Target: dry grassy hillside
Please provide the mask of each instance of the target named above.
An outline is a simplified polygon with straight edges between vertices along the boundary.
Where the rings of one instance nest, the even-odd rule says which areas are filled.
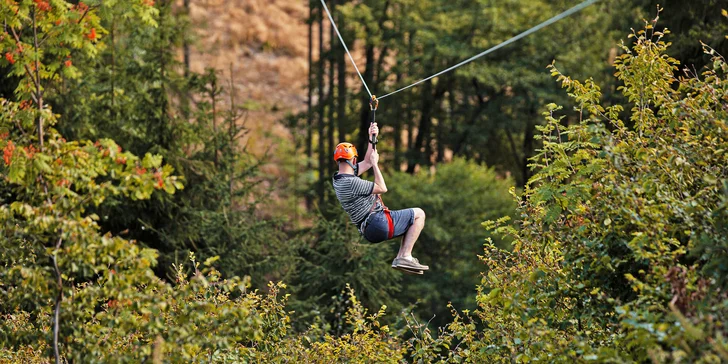
[[[229,80],[231,64],[234,77],[237,100],[259,104],[257,108],[250,112],[248,125],[255,131],[251,147],[256,151],[261,151],[271,140],[261,137],[271,132],[276,135],[285,135],[285,130],[275,123],[287,113],[302,111],[306,102],[307,62],[307,27],[305,23],[308,10],[303,0],[190,0],[190,13],[197,39],[191,54],[191,67],[193,71],[202,72],[208,67],[216,68],[225,81]]]
[[[251,131],[246,140],[249,150],[259,156],[270,150],[272,158],[263,168],[265,187],[272,187],[276,191],[274,200],[280,202],[288,197],[282,193],[284,186],[290,183],[293,174],[277,164],[280,153],[276,154],[276,148],[284,144],[290,145],[292,140],[289,131],[279,122],[288,114],[304,111],[307,97],[308,47],[308,30],[305,21],[308,15],[307,2],[300,0],[190,0],[190,14],[197,39],[191,51],[191,69],[196,72],[201,72],[210,67],[217,69],[227,88],[232,68],[236,98],[236,103],[245,103],[252,107],[247,116],[246,125]],[[182,1],[177,3],[182,8]]]
[[[304,0],[189,0],[192,28],[195,32],[196,41],[191,51],[191,69],[196,72],[201,72],[210,67],[216,69],[228,88],[232,66],[236,103],[246,103],[252,106],[245,123],[251,132],[246,140],[249,150],[259,156],[270,150],[268,162],[262,169],[264,173],[264,187],[271,187],[275,190],[272,209],[280,211],[281,206],[292,206],[283,202],[293,196],[287,195],[295,172],[291,165],[284,167],[279,164],[284,153],[280,153],[282,145],[288,152],[292,150],[293,139],[290,132],[281,122],[286,115],[299,113],[306,110],[308,65],[308,2]],[[363,54],[353,39],[348,42],[358,63],[364,63]],[[314,25],[313,54],[314,60],[318,60],[318,26]],[[362,87],[349,66],[348,87]],[[324,45],[329,45],[329,24],[327,20],[324,24]],[[303,164],[300,154],[286,159],[289,165],[295,157]],[[177,0],[178,7],[182,10],[183,0]],[[298,130],[300,136],[306,131]]]

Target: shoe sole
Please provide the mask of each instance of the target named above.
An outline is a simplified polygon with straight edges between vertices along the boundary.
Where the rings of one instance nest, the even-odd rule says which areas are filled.
[[[429,270],[429,266],[423,266],[425,265],[415,266],[404,265],[400,263],[398,264],[393,264],[392,267],[395,268],[401,267],[409,270]]]
[[[416,275],[422,275],[425,273],[421,270],[417,270],[411,269],[405,267],[397,266],[392,266],[393,269],[399,270],[406,273]]]

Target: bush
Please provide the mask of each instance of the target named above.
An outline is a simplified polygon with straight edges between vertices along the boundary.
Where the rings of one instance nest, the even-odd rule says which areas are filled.
[[[624,84],[619,89],[632,104],[627,121],[621,119],[624,109],[619,105],[605,107],[600,104],[601,91],[590,79],[583,83],[564,76],[552,65],[552,72],[576,101],[581,122],[566,126],[554,115],[561,108],[549,104],[546,124],[539,128],[544,145],[532,162],[537,171],[518,200],[518,221],[506,226],[507,219],[486,223],[487,227],[514,239],[512,252],[488,244],[483,260],[488,268],[477,297],[479,307],[472,315],[456,316],[447,335],[438,341],[419,340],[420,347],[444,346],[452,336],[463,342],[445,357],[459,357],[478,362],[525,362],[531,360],[554,362],[590,361],[717,362],[728,360],[727,332],[728,302],[726,271],[728,264],[728,240],[725,208],[728,153],[726,95],[728,91],[728,63],[707,46],[704,51],[713,57],[713,67],[698,75],[676,78],[678,62],[665,54],[669,44],[662,39],[669,32],[656,32],[651,24],[634,35],[637,42],[616,61],[616,77]],[[487,327],[481,331],[475,329],[474,322]]]
[[[381,244],[371,244],[365,241],[343,211],[337,211],[338,216],[331,219],[318,215],[313,227],[301,230],[296,234],[300,242],[295,244],[298,248],[296,273],[291,282],[294,298],[291,303],[296,312],[296,328],[300,330],[319,319],[325,332],[333,334],[343,334],[344,330],[343,314],[345,310],[343,303],[345,297],[339,295],[346,287],[351,287],[358,293],[360,301],[364,307],[380,307],[385,305],[396,310],[404,305],[394,297],[400,289],[401,274],[390,267],[387,259],[391,259],[388,248]]]
[[[439,165],[434,175],[423,171],[416,175],[397,173],[386,177],[390,192],[383,196],[386,204],[393,209],[420,207],[427,213],[425,227],[413,250],[413,255],[432,269],[423,276],[403,276],[403,286],[408,288],[396,296],[403,302],[421,302],[416,311],[428,319],[435,315],[433,322],[436,326],[445,325],[450,315],[446,305],[450,302],[459,309],[475,309],[475,288],[481,277],[482,267],[477,257],[488,235],[477,222],[511,214],[515,206],[507,191],[514,184],[513,180],[500,178],[493,169],[462,159],[456,159],[451,163]],[[389,247],[391,259],[399,247],[400,239]],[[496,238],[495,243],[501,247],[507,247],[509,240]]]

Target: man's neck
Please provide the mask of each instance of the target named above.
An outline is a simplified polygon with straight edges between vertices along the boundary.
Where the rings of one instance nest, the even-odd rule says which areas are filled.
[[[348,165],[344,163],[341,165],[339,167],[339,174],[349,174],[353,175],[355,174],[353,169]]]
[[[355,173],[354,169],[347,163],[345,162],[340,162],[339,165],[339,174],[349,174],[354,175]]]

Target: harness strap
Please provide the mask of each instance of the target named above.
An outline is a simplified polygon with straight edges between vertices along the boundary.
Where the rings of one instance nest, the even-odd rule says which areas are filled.
[[[388,223],[388,239],[392,239],[394,234],[394,225],[390,210],[384,204],[380,194],[376,196],[378,200],[383,209],[382,211],[384,212]],[[363,235],[366,228],[368,224],[369,218],[373,215],[377,205],[375,201],[372,207],[369,214],[368,214],[366,219],[364,220],[359,228],[360,233]]]
[[[381,195],[377,195],[380,203],[383,208],[384,213],[387,219],[388,225],[388,240],[393,238],[394,232],[394,225],[390,210],[388,208],[383,202]]]
[[[388,239],[392,239],[393,238],[394,230],[394,226],[390,211],[388,208],[385,208],[384,211],[388,224]]]

